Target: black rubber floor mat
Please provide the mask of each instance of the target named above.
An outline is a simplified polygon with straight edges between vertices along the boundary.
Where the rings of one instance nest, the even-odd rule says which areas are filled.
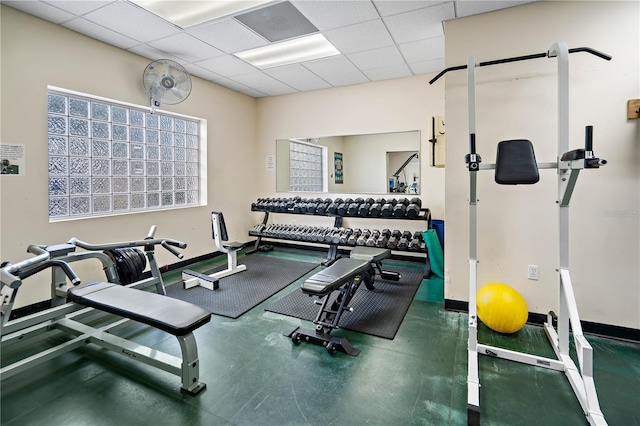
[[[196,287],[185,290],[181,284],[175,284],[167,287],[166,291],[168,296],[190,302],[210,311],[214,314],[235,319],[284,288],[319,265],[318,264],[275,258],[256,254],[249,256],[243,256],[238,259],[238,263],[246,265],[246,270],[219,280],[219,289],[211,290],[201,287]],[[209,274],[225,269],[227,265],[205,272]]]
[[[349,305],[355,310],[351,312],[345,312],[340,321],[340,328],[351,330],[388,339],[394,338],[402,322],[420,284],[423,278],[424,270],[417,268],[388,268],[388,270],[401,273],[400,281],[387,281],[376,277],[375,287],[383,292],[376,292],[368,291],[364,285],[360,287]],[[268,306],[265,310],[310,321],[314,320],[320,307],[314,303],[314,298],[303,293],[300,289],[296,290]],[[333,292],[331,297],[336,297],[338,292]]]

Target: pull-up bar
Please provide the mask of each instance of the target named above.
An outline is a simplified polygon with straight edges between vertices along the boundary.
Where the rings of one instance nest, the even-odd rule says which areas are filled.
[[[476,66],[480,67],[527,60],[550,57],[548,52],[534,54],[521,56],[500,59],[489,61],[481,62]],[[612,57],[604,53],[588,47],[580,47],[576,48],[568,49],[568,53],[586,52],[592,54],[608,61],[612,59]],[[467,65],[460,65],[446,68],[428,82],[432,84],[449,71],[467,69]]]

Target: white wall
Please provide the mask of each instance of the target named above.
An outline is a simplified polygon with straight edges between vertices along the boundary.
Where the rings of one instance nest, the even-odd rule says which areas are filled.
[[[466,64],[468,55],[474,55],[477,62],[546,51],[555,41],[565,41],[569,47],[589,46],[612,55],[614,60],[607,62],[585,53],[570,54],[570,144],[572,149],[584,146],[584,125],[594,125],[594,153],[610,162],[599,170],[585,170],[580,175],[571,205],[570,253],[571,271],[577,303],[583,320],[640,329],[640,230],[638,213],[640,205],[640,120],[626,120],[626,101],[640,95],[639,2],[538,2],[492,13],[446,22],[446,66]],[[541,170],[541,182],[532,186],[498,186],[489,171],[479,173],[478,196],[479,285],[496,281],[508,283],[523,293],[531,312],[542,313],[557,309],[558,285],[555,270],[558,263],[556,188],[556,171]],[[557,141],[556,59],[538,59],[529,61],[477,69],[477,127],[478,151],[486,163],[494,162],[497,141],[514,138],[529,138],[535,145],[537,161],[555,161]],[[446,75],[447,164],[446,171],[446,277],[445,298],[455,300],[468,300],[468,174],[463,159],[468,150],[466,74],[463,70]],[[528,263],[540,265],[540,281],[526,280]]]
[[[303,135],[349,135],[419,130],[421,134],[421,150],[423,154],[429,152],[430,146],[428,140],[431,133],[431,116],[444,114],[444,86],[429,86],[428,81],[434,75],[421,75],[411,77],[274,97],[262,98],[257,101],[258,120],[257,124],[258,156],[263,159],[274,154],[276,140]],[[434,218],[444,218],[444,170],[430,167],[427,161],[421,161],[422,206],[430,208]],[[267,172],[264,167],[256,169],[256,189],[261,197],[289,196],[286,194],[276,194],[274,172]],[[333,223],[330,218],[305,217],[282,215],[271,215],[272,221],[278,223],[291,223],[293,219],[300,224],[311,224],[329,226]],[[347,218],[344,226],[377,229],[391,226],[382,220]],[[426,225],[421,221],[408,221],[402,220],[393,222],[393,227],[404,230],[424,230]],[[332,198],[366,196],[359,193],[342,192],[329,194]],[[262,217],[260,213],[254,213],[254,222],[258,223]],[[310,194],[306,197],[326,197],[327,194]],[[381,171],[383,180],[386,167],[384,164]],[[350,160],[345,155],[345,168]]]
[[[247,231],[255,224],[250,213],[250,203],[255,199],[253,170],[258,158],[255,153],[255,100],[251,98],[194,77],[191,96],[181,104],[163,107],[169,111],[208,119],[208,206],[167,211],[52,223],[48,222],[47,163],[47,84],[144,106],[150,102],[141,84],[141,75],[149,60],[2,5],[1,10],[1,105],[1,143],[25,144],[27,176],[1,176],[0,259],[15,262],[30,256],[25,252],[28,244],[51,244],[67,242],[72,236],[95,243],[143,238],[152,224],[158,225],[157,237],[165,236],[185,241],[189,246],[184,252],[186,260],[216,250],[211,237],[210,210],[222,210],[227,217],[226,223],[231,238],[241,241],[249,240]],[[36,278],[27,281],[19,292],[16,307],[48,298],[47,274],[42,272],[41,285]],[[83,279],[103,279],[104,275],[96,263],[88,271],[74,264]],[[159,264],[174,263],[179,259],[159,249]],[[265,164],[262,155],[259,164]]]

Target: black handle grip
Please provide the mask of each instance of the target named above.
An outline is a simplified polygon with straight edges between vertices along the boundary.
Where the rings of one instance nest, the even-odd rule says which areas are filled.
[[[161,245],[167,250],[174,255],[180,259],[182,259],[184,256],[176,250],[171,247],[168,241],[162,241]]]
[[[593,126],[586,126],[585,129],[585,151],[593,151]]]

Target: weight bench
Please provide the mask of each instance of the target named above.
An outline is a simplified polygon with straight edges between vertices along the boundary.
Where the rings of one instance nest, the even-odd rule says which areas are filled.
[[[390,249],[364,247],[356,247],[351,253],[351,258],[339,258],[330,266],[309,277],[301,286],[302,293],[320,298],[313,302],[322,306],[313,322],[316,326],[314,331],[298,327],[291,331],[283,333],[296,345],[303,341],[324,346],[331,355],[338,349],[349,355],[356,356],[361,352],[354,348],[347,339],[331,336],[331,331],[339,327],[339,321],[345,311],[353,312],[353,308],[348,305],[363,281],[369,291],[379,291],[374,286],[376,271],[384,278],[398,280],[401,276],[396,273],[382,270],[381,260],[390,256]],[[327,306],[334,291],[340,292],[328,308]]]
[[[183,270],[182,277],[184,289],[189,289],[197,286],[201,286],[211,290],[217,290],[219,287],[219,279],[246,270],[246,265],[237,265],[237,252],[244,247],[244,244],[239,242],[228,242],[228,235],[222,212],[214,212],[211,213],[212,221],[212,232],[215,243],[219,251],[227,254],[228,266],[225,270],[208,275],[203,274],[190,270]]]
[[[67,296],[70,301],[152,326],[175,336],[180,344],[182,359],[158,351],[110,334],[102,329],[95,329],[68,319],[61,320],[61,325],[65,326],[87,343],[91,342],[110,349],[115,349],[123,354],[180,376],[182,380],[181,390],[194,395],[206,389],[206,384],[199,381],[199,362],[196,342],[192,332],[210,321],[211,313],[193,304],[154,293],[121,286],[116,284],[104,282],[92,282],[69,289]]]

